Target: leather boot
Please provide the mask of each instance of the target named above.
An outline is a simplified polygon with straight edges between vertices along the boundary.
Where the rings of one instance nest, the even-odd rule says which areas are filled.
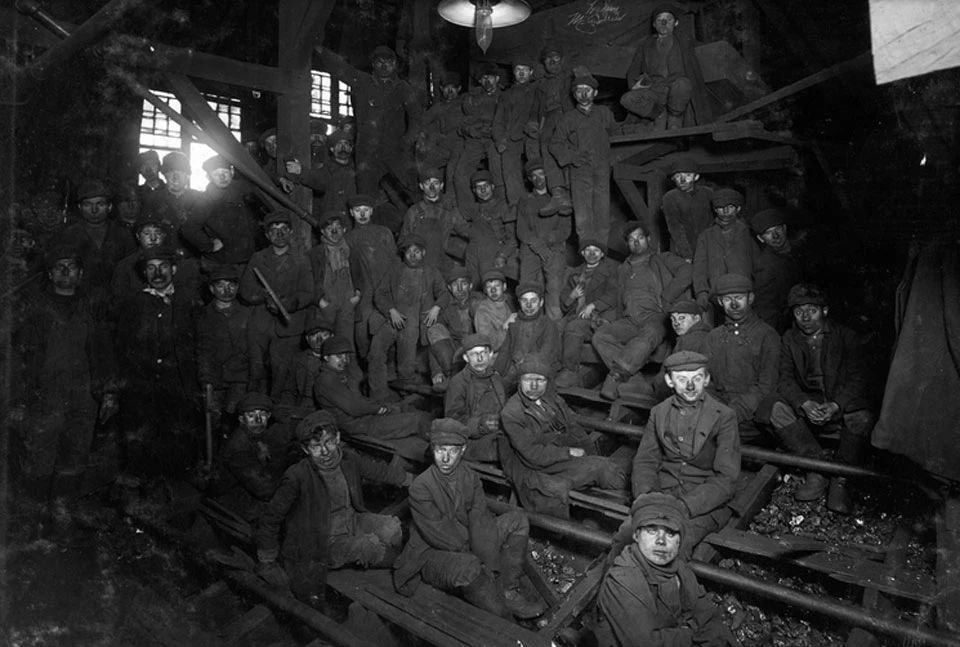
[[[658,114],[653,120],[653,131],[659,131],[666,130],[667,126],[667,115],[665,111]]]
[[[611,369],[604,381],[600,390],[600,395],[605,399],[612,401],[617,399],[619,387],[622,380],[621,376],[616,370]]]
[[[468,584],[460,588],[460,592],[463,598],[468,602],[479,608],[501,617],[512,620],[513,615],[506,605],[499,587],[486,570],[482,570],[478,576]]]
[[[539,210],[539,215],[544,216],[550,216],[559,212],[564,215],[570,215],[573,211],[572,203],[566,189],[558,188],[551,192],[551,199],[546,205]]]
[[[839,444],[836,454],[837,461],[845,464],[858,465],[863,463],[867,448],[867,439],[865,435],[854,433],[842,428],[840,433]],[[851,514],[853,510],[852,502],[846,477],[833,477],[830,481],[826,505],[829,510],[841,514]]]
[[[666,130],[673,130],[678,129],[683,127],[683,113],[677,114],[668,111],[666,123]]]
[[[800,456],[815,457],[821,453],[821,447],[803,420],[798,420],[787,426],[773,430],[780,441],[789,452]],[[794,498],[799,501],[812,501],[817,499],[825,493],[828,485],[828,480],[820,474],[815,472],[809,472],[806,476],[804,482],[794,494]]]
[[[542,601],[530,601],[525,598],[520,590],[519,579],[526,553],[528,538],[524,535],[519,536],[513,535],[504,545],[501,551],[501,564],[500,583],[506,605],[515,617],[519,619],[530,619],[538,617],[543,614],[546,608]]]

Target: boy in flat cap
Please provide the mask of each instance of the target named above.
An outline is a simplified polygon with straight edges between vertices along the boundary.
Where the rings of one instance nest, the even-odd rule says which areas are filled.
[[[471,202],[471,210],[467,212],[462,201],[459,205],[469,224],[469,243],[466,250],[465,264],[475,281],[479,281],[484,270],[492,267],[512,278],[516,278],[518,273],[517,214],[515,207],[508,206],[504,199],[496,194],[496,185],[493,174],[489,171],[481,170],[473,173],[470,179],[476,199]]]
[[[724,323],[710,331],[707,338],[707,355],[710,359],[710,393],[737,413],[741,443],[754,442],[761,434],[759,426],[768,423],[769,399],[777,389],[780,340],[775,330],[758,318],[752,309],[754,296],[750,279],[739,274],[724,274],[718,278],[713,289],[717,303],[724,313]]]
[[[562,362],[563,368],[557,377],[556,384],[558,388],[582,386],[579,371],[583,341],[591,339],[594,331],[604,322],[616,318],[615,314],[617,295],[617,263],[606,257],[607,246],[597,239],[585,238],[580,242],[580,254],[585,263],[567,270],[560,304],[564,317],[562,321]]]
[[[360,263],[346,239],[348,218],[336,212],[329,212],[318,222],[319,241],[306,255],[312,270],[314,303],[319,307],[321,316],[336,334],[354,342],[356,309],[363,296],[358,287],[363,284]],[[364,331],[365,341],[370,332]]]
[[[300,600],[319,608],[324,607],[324,589],[327,570],[352,565],[368,568],[388,568],[397,556],[402,543],[402,528],[398,517],[371,513],[366,510],[362,488],[362,478],[400,487],[410,485],[411,477],[399,467],[364,457],[341,445],[340,433],[333,415],[324,411],[316,411],[298,422],[295,435],[305,457],[284,472],[279,486],[263,512],[256,533],[258,573],[271,584],[289,587]],[[282,557],[282,568],[276,561]]]
[[[551,201],[543,207],[543,215],[552,215],[559,211],[566,215],[572,214],[573,207],[570,197],[566,175],[550,152],[549,147],[558,122],[565,112],[574,108],[576,104],[573,99],[572,76],[566,65],[562,46],[558,43],[548,43],[541,49],[540,60],[543,65],[544,74],[535,84],[536,102],[535,106],[536,122],[525,129],[528,135],[538,140],[539,147],[538,154],[534,156],[543,160]]]
[[[113,350],[108,329],[94,319],[90,305],[80,288],[84,270],[79,250],[75,246],[55,245],[48,250],[44,259],[48,283],[17,311],[11,334],[14,372],[20,377],[10,381],[11,390],[6,422],[19,432],[22,451],[19,458],[24,490],[29,497],[45,505],[52,498],[63,498],[78,496],[97,421],[110,417],[117,410],[117,389]]]
[[[447,272],[445,279],[449,298],[442,304],[436,323],[426,329],[426,335],[430,350],[431,381],[435,391],[444,392],[447,388],[447,382],[454,374],[459,363],[456,356],[465,337],[473,333],[473,316],[480,295],[472,292],[472,286],[468,271],[461,266],[454,266]]]
[[[421,581],[457,594],[479,608],[505,618],[531,619],[544,613],[544,604],[526,600],[520,590],[519,578],[527,552],[529,525],[525,514],[518,510],[495,516],[489,511],[481,482],[477,474],[462,462],[467,441],[465,426],[453,419],[441,418],[433,422],[430,435],[433,464],[415,479],[409,490],[411,513],[410,539],[394,566],[394,583],[398,591],[407,596],[414,595]]]
[[[501,168],[504,191],[508,204],[516,205],[524,195],[522,159],[530,159],[539,158],[539,140],[528,135],[537,124],[535,84],[532,82],[536,63],[532,56],[522,54],[513,59],[513,83],[510,88],[500,93],[492,126],[492,135],[496,150],[500,157]]]
[[[682,502],[688,518],[685,547],[689,552],[708,534],[720,528],[733,514],[728,506],[733,497],[740,472],[740,446],[736,413],[705,391],[710,382],[707,356],[691,351],[680,351],[669,356],[664,362],[664,380],[673,393],[672,397],[652,408],[644,435],[633,461],[632,492],[634,497],[653,492],[663,492],[675,496]]]
[[[647,226],[637,220],[625,225],[624,234],[630,254],[620,266],[617,273],[619,319],[599,327],[593,335],[592,344],[609,370],[600,392],[601,397],[612,400],[616,398],[620,384],[639,372],[666,336],[666,318],[663,307],[688,292],[690,281],[690,264],[671,252],[659,253],[653,251]]]
[[[628,90],[621,98],[621,105],[631,113],[651,124],[654,130],[673,129],[681,128],[684,124],[684,116],[693,95],[694,83],[702,80],[693,42],[675,30],[681,13],[674,5],[662,4],[655,7],[651,15],[651,22],[655,33],[648,36],[641,41],[628,68],[626,77]],[[710,116],[697,114],[697,121],[705,122]]]
[[[330,134],[327,138],[327,145],[330,154],[326,161],[313,165],[308,169],[303,169],[301,162],[296,159],[285,161],[286,178],[310,188],[316,193],[322,194],[322,198],[315,201],[315,213],[322,215],[332,213],[346,214],[346,202],[348,197],[357,193],[357,177],[353,158],[354,146],[352,134],[341,129]]]
[[[454,187],[453,174],[463,146],[459,132],[461,121],[463,117],[462,104],[462,82],[459,74],[448,71],[441,75],[438,82],[439,92],[432,105],[425,111],[417,137],[416,155],[419,168],[437,168],[444,172],[443,177],[449,186]]]
[[[852,330],[827,318],[829,308],[825,293],[814,284],[797,284],[790,289],[787,300],[794,319],[794,326],[782,336],[778,393],[781,399],[773,405],[771,421],[778,436],[789,450],[795,453],[817,457],[822,455],[820,445],[810,432],[810,426],[818,430],[839,427],[839,443],[835,458],[838,462],[855,465],[862,464],[866,457],[871,432],[876,420],[875,410],[868,394],[868,376],[862,343]],[[845,477],[832,477],[829,482],[827,509],[847,515],[852,512],[852,504]],[[826,489],[826,480],[822,475],[811,472],[795,495],[798,500],[816,500]]]
[[[137,168],[138,174],[144,178],[144,183],[138,186],[137,189],[141,204],[145,202],[146,197],[151,193],[165,187],[165,182],[159,177],[160,165],[160,160],[159,155],[156,150],[149,150],[138,153],[137,162]]]
[[[348,370],[354,353],[350,341],[338,335],[324,341],[321,349],[323,360],[313,393],[315,404],[335,415],[339,426],[349,437],[367,437],[390,443],[399,455],[415,460],[423,460],[430,419],[424,411],[404,411],[396,405],[386,405],[363,395],[359,389],[363,374]]]
[[[435,267],[423,266],[427,246],[419,236],[414,235],[400,241],[401,262],[394,261],[393,269],[383,277],[373,298],[377,311],[371,319],[371,328],[374,332],[368,359],[368,374],[371,398],[384,399],[391,397],[387,383],[388,353],[392,346],[396,346],[396,368],[398,380],[410,383],[415,381],[416,352],[419,344],[427,342],[427,330],[436,323],[442,306],[450,297],[440,272]]]
[[[793,324],[793,318],[787,307],[787,299],[790,288],[803,280],[803,267],[793,241],[788,236],[787,214],[781,209],[772,208],[759,211],[750,221],[750,227],[760,246],[759,252],[754,261],[752,277],[755,295],[754,309],[759,317],[782,334]]]
[[[463,142],[463,148],[457,163],[454,175],[454,188],[458,206],[466,219],[472,222],[476,208],[473,197],[474,185],[472,174],[479,169],[485,158],[491,175],[489,180],[496,186],[500,186],[501,198],[503,181],[500,159],[493,140],[493,123],[501,92],[500,88],[501,74],[500,68],[494,62],[484,62],[479,64],[475,72],[475,78],[479,86],[472,89],[464,97],[462,103],[463,115],[460,126],[460,132]]]
[[[422,169],[419,174],[419,187],[421,191],[421,199],[406,211],[400,233],[400,238],[416,235],[422,237],[426,244],[426,253],[424,264],[438,269],[442,272],[448,271],[454,264],[453,258],[447,251],[455,251],[452,244],[455,239],[459,242],[469,237],[469,228],[456,205],[454,197],[444,194],[444,176],[441,170],[435,167]]]
[[[396,267],[397,248],[393,234],[386,226],[372,223],[375,207],[375,199],[371,196],[360,194],[348,197],[347,204],[354,226],[343,236],[350,251],[351,268],[355,265],[360,279],[353,287],[360,292],[360,299],[355,308],[355,339],[359,356],[366,357],[369,350],[369,339],[377,331],[369,326],[370,318],[374,311],[374,294]]]
[[[505,339],[499,350],[495,365],[496,369],[502,376],[509,391],[513,391],[516,387],[519,366],[532,353],[551,360],[552,375],[559,368],[560,336],[556,322],[546,316],[543,310],[543,288],[538,284],[521,284],[516,289],[519,306],[516,318],[508,325]]]
[[[623,470],[610,458],[597,455],[594,443],[577,422],[572,412],[550,383],[553,373],[550,362],[536,355],[527,357],[519,367],[519,391],[508,401],[501,414],[501,421],[509,443],[501,443],[500,456],[504,471],[517,493],[523,507],[563,518],[569,518],[569,491],[591,486],[615,490],[624,488],[627,481]]]
[[[140,250],[145,249],[163,244],[167,241],[169,233],[158,214],[146,212],[139,215],[133,226],[132,230],[138,249],[132,252],[117,262],[114,267],[110,285],[110,292],[115,300],[121,300],[126,298],[131,294],[142,290],[144,286],[143,278],[137,267],[140,256]]]
[[[687,541],[684,506],[682,502],[668,494],[653,493],[640,496],[631,507],[632,542],[616,554],[600,585],[597,600],[599,615],[596,630],[597,644],[619,647],[660,644],[667,645],[696,645],[706,647],[725,647],[739,644],[724,623],[719,609],[708,599],[705,591],[688,565],[683,548]]]
[[[572,91],[577,106],[561,115],[550,142],[549,149],[560,167],[567,171],[578,238],[592,237],[607,243],[610,234],[609,211],[610,149],[609,134],[616,125],[614,115],[608,107],[593,104],[597,94],[598,82],[591,74],[585,73],[574,78]]]
[[[713,224],[701,233],[697,239],[693,262],[693,287],[696,300],[705,310],[711,306],[710,300],[719,277],[726,274],[736,274],[748,277],[752,275],[754,260],[757,253],[757,247],[747,226],[740,217],[744,197],[735,189],[723,188],[715,191],[711,201],[715,216]]]
[[[250,357],[249,324],[253,309],[237,301],[240,273],[237,267],[230,265],[220,265],[212,267],[208,274],[208,289],[213,298],[198,314],[196,326],[198,378],[205,393],[210,390],[213,398],[205,404],[214,418],[213,425],[217,427],[223,414],[231,415],[235,412],[237,403],[247,390],[249,379]]]
[[[494,366],[495,357],[488,339],[483,334],[471,334],[464,338],[461,349],[465,367],[451,379],[444,399],[444,416],[458,420],[463,424],[470,444],[467,450],[467,460],[494,462],[498,461],[498,445],[501,435],[500,413],[507,401],[506,391],[503,379]]]
[[[249,392],[242,395],[236,405],[238,424],[221,449],[220,460],[223,469],[216,490],[216,497],[222,504],[238,513],[251,522],[259,518],[263,507],[274,495],[287,468],[300,459],[299,452],[294,443],[290,427],[284,424],[270,423],[274,408],[274,402],[263,393]]]
[[[188,156],[179,151],[173,151],[164,156],[160,169],[166,181],[165,188],[154,191],[144,198],[143,211],[157,213],[170,229],[178,235],[183,224],[192,219],[202,206],[203,194],[199,191],[189,188],[190,177],[192,172]]]
[[[662,206],[664,217],[670,237],[669,250],[687,260],[693,261],[698,236],[711,225],[714,219],[714,215],[711,203],[713,191],[710,187],[700,184],[699,164],[691,157],[680,157],[671,164],[670,176],[675,186],[664,194]]]
[[[372,75],[355,68],[329,49],[323,48],[319,53],[320,67],[351,86],[357,126],[356,156],[358,190],[371,195],[378,190],[380,180],[387,172],[392,173],[405,185],[412,185],[413,156],[411,149],[423,115],[423,96],[407,82],[399,78],[397,54],[388,47],[381,45],[375,48],[370,56]]]
[[[240,277],[239,297],[254,308],[249,322],[250,337],[250,388],[271,393],[278,398],[294,355],[298,348],[307,309],[311,304],[314,291],[314,282],[310,263],[304,255],[291,247],[292,217],[289,211],[281,209],[270,214],[264,219],[264,230],[270,246],[254,253]],[[288,321],[264,284],[256,275],[255,270],[259,271],[289,316]]]
[[[516,319],[516,314],[513,306],[506,294],[506,281],[503,273],[495,268],[485,271],[482,277],[482,288],[484,296],[476,306],[474,317],[474,330],[488,339],[494,352],[499,350],[506,336],[506,330],[509,323]]]
[[[562,317],[560,304],[562,283],[566,266],[566,242],[572,230],[569,214],[541,215],[541,210],[550,201],[543,161],[539,159],[529,159],[524,166],[524,172],[533,189],[520,200],[517,211],[517,235],[520,242],[520,283],[539,283],[545,286],[546,314],[555,321]]]

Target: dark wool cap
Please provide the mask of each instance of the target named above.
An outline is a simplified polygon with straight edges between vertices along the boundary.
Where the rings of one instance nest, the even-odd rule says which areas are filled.
[[[203,170],[210,173],[216,169],[223,168],[229,169],[232,165],[222,156],[218,154],[211,157],[204,161],[202,165]]]
[[[445,278],[446,283],[451,283],[459,279],[465,279],[472,283],[470,272],[465,267],[457,265],[455,265],[447,271]]]
[[[144,227],[150,225],[160,227],[166,231],[166,226],[159,213],[152,211],[142,211],[141,213],[134,222],[133,227],[134,233],[138,233]]]
[[[462,80],[460,74],[451,71],[447,71],[442,75],[441,80],[441,86],[451,85],[457,87],[461,86]]]
[[[662,365],[665,371],[690,371],[702,368],[707,367],[709,359],[704,355],[693,351],[681,351],[672,354],[665,359]]]
[[[315,431],[320,428],[331,433],[336,433],[338,430],[335,417],[330,412],[319,410],[313,412],[302,419],[297,425],[295,431],[296,436],[299,442],[306,443],[315,435]]]
[[[556,53],[563,57],[564,51],[561,45],[557,42],[549,42],[543,46],[540,52],[540,59],[542,60],[552,53]]]
[[[430,179],[438,179],[442,181],[444,180],[444,172],[438,168],[434,167],[426,168],[419,171],[418,178],[420,182],[424,182]]]
[[[111,196],[111,192],[102,181],[95,179],[89,179],[82,182],[79,187],[77,193],[77,199],[82,200],[97,197],[107,198]]]
[[[327,211],[320,219],[318,223],[318,229],[323,229],[335,220],[340,222],[342,225],[346,226],[347,218],[344,214],[336,211]]]
[[[158,246],[140,250],[138,257],[138,262],[143,263],[152,260],[166,260],[175,263],[179,260],[177,251],[174,246],[165,243]]]
[[[161,166],[161,172],[165,174],[174,171],[181,171],[185,173],[191,173],[191,169],[189,159],[184,153],[177,151],[173,151],[164,156]]]
[[[599,239],[590,237],[586,237],[580,240],[579,250],[581,252],[590,246],[596,247],[606,254],[607,248]]]
[[[463,353],[475,348],[483,346],[489,348],[491,347],[491,343],[487,336],[479,333],[475,333],[466,336],[463,340],[462,347]]]
[[[375,205],[375,201],[373,197],[367,194],[356,194],[347,198],[347,204],[349,208],[353,208],[361,206],[368,206],[372,207]]]
[[[529,160],[524,164],[523,171],[525,175],[530,173],[534,170],[540,169],[544,169],[544,161],[540,158],[534,158]]]
[[[742,194],[737,190],[730,188],[722,188],[714,191],[710,204],[714,207],[720,207],[734,205],[742,207],[744,202]]]
[[[430,438],[431,445],[465,445],[468,437],[468,431],[466,426],[457,420],[452,418],[440,418],[435,420],[431,423]]]
[[[773,208],[763,210],[755,214],[750,221],[750,226],[753,233],[757,235],[761,234],[771,227],[786,224],[787,220],[787,214],[780,209]]]
[[[519,375],[532,374],[537,374],[549,378],[552,374],[550,362],[541,356],[536,354],[532,354],[525,357],[521,362],[518,368]]]
[[[505,276],[501,270],[495,269],[489,269],[482,274],[482,284],[492,280],[496,280],[505,281]]]
[[[292,225],[292,216],[289,210],[283,209],[279,209],[270,213],[264,218],[263,223],[264,227],[266,228],[275,223],[284,223]]]
[[[330,355],[355,352],[349,340],[341,336],[333,336],[324,341],[321,349],[322,355]]]
[[[402,238],[398,242],[397,246],[400,251],[404,251],[411,246],[418,246],[422,250],[426,250],[426,244],[423,237],[417,234],[408,234]]]
[[[239,399],[236,408],[237,412],[241,413],[250,411],[256,409],[260,409],[272,412],[274,407],[272,399],[263,393],[255,392],[248,392]]]
[[[276,137],[277,135],[277,131],[275,127],[272,127],[265,130],[259,135],[258,140],[259,146],[263,147],[266,140],[271,136]]]
[[[687,299],[683,299],[675,302],[668,307],[667,312],[669,314],[682,314],[703,315],[703,310],[695,301]]]
[[[501,77],[501,70],[496,63],[489,61],[484,61],[477,66],[475,74],[478,81],[482,76],[489,75]]]
[[[575,87],[581,85],[585,85],[590,87],[594,89],[598,89],[599,85],[597,79],[591,74],[583,74],[575,77],[572,84],[574,88]]]
[[[343,130],[337,130],[327,136],[328,145],[332,147],[336,142],[341,141],[353,142],[353,137],[347,132]]]
[[[532,69],[536,69],[537,65],[537,62],[533,56],[527,53],[522,53],[515,57],[512,64],[515,66],[521,65],[529,67]]]
[[[471,185],[484,181],[494,183],[493,175],[489,170],[485,170],[481,169],[476,171],[471,175],[470,180]]]
[[[81,256],[79,246],[71,242],[60,242],[51,246],[44,255],[44,261],[46,269],[52,267],[58,260],[65,259],[81,260]]]
[[[649,230],[645,224],[639,221],[629,221],[623,226],[622,233],[623,239],[627,240],[632,233],[638,229],[643,230],[646,235],[649,235]]]
[[[640,495],[631,506],[631,522],[634,530],[649,525],[660,525],[682,533],[687,516],[683,503],[679,499],[667,494],[656,492]]]
[[[655,7],[651,15],[651,22],[656,19],[656,17],[663,13],[669,13],[677,20],[682,14],[682,10],[670,3],[661,3]]]
[[[144,151],[138,154],[138,166],[142,165],[149,161],[153,161],[159,165],[160,161],[159,155],[156,150],[147,150],[149,151]]]
[[[721,276],[717,279],[714,292],[717,296],[721,296],[729,294],[745,294],[753,291],[753,287],[751,279],[739,274],[729,273]]]
[[[211,283],[221,280],[227,280],[237,282],[239,282],[240,276],[239,268],[235,265],[231,264],[214,265],[208,272],[208,281]]]
[[[813,284],[805,283],[793,285],[788,294],[788,306],[792,308],[799,305],[811,305],[824,306],[828,305],[826,295],[819,287]]]
[[[516,287],[515,293],[518,298],[527,293],[533,292],[542,298],[544,294],[543,286],[537,283],[521,283]]]
[[[380,58],[392,59],[396,60],[397,56],[394,50],[387,46],[383,45],[379,45],[371,52],[370,61]]]
[[[700,164],[693,158],[689,156],[681,156],[674,160],[670,165],[670,174],[683,173],[700,173]]]

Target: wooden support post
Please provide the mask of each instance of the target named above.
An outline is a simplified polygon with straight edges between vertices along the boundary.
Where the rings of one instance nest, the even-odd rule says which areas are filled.
[[[939,628],[960,633],[960,498],[954,496],[946,499],[941,512],[937,516],[937,570],[936,574],[937,596],[937,619]]]
[[[646,223],[650,221],[649,214],[649,209],[647,204],[636,184],[632,180],[619,178],[615,176],[614,181],[628,203],[636,219]]]

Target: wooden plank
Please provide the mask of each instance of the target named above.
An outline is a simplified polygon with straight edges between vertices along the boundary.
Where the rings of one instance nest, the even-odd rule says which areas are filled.
[[[599,588],[604,570],[603,566],[606,555],[604,551],[591,565],[584,574],[569,591],[560,606],[546,617],[546,624],[540,629],[540,633],[551,637],[580,614],[591,603]]]
[[[242,638],[267,622],[273,619],[273,614],[264,604],[257,604],[227,627],[220,633],[228,644],[237,644]]]
[[[638,166],[647,164],[677,150],[678,146],[676,144],[664,142],[660,142],[646,146],[643,150],[634,154],[629,157],[619,161],[619,164]]]
[[[522,565],[524,573],[546,604],[548,608],[552,608],[557,605],[558,599],[551,585],[547,580],[539,566],[530,557],[529,553],[524,556]]]
[[[60,38],[49,31],[31,18],[12,8],[0,7],[0,39],[12,43],[16,43],[21,46],[26,45],[44,49],[49,48],[61,42]],[[58,25],[68,32],[73,32],[77,29],[77,25],[64,21],[57,20]]]
[[[954,496],[946,499],[940,513],[936,516],[937,536],[937,569],[936,573],[937,591],[937,612],[938,626],[956,632],[960,631],[960,568],[960,499]]]
[[[780,470],[774,465],[766,464],[750,480],[747,486],[737,493],[730,505],[736,513],[728,521],[723,530],[745,530],[759,511],[763,509],[770,500],[772,493],[778,485]],[[693,558],[698,561],[713,562],[717,555],[717,549],[704,540],[693,551]]]

